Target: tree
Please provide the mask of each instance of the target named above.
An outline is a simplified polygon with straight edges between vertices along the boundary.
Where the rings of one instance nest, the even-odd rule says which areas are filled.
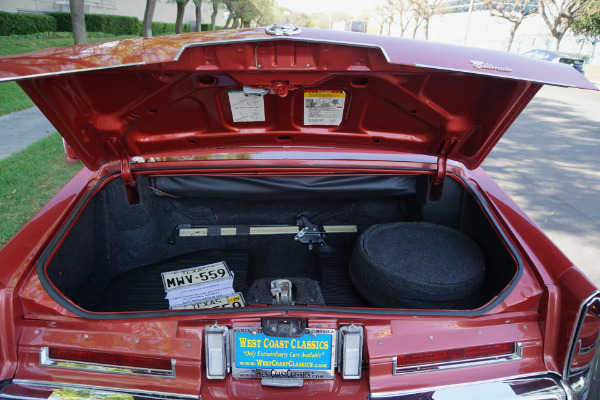
[[[143,37],[152,37],[152,21],[156,3],[156,0],[147,0],[146,5],[144,16],[143,25]]]
[[[211,17],[211,30],[214,31],[216,30],[216,18],[221,4],[220,0],[212,0],[212,4],[213,10]]]
[[[410,20],[408,17],[409,3],[402,0],[387,0],[375,8],[375,13],[379,16],[380,26],[379,34],[383,33],[384,25],[387,25],[387,35],[391,35],[391,27],[395,24],[399,25],[400,29],[400,36],[403,36],[408,26]]]
[[[583,5],[581,9],[581,15],[572,23],[572,31],[579,37],[582,42],[582,47],[587,42],[593,45],[591,57],[593,58],[596,50],[596,46],[600,41],[600,1],[587,0]]]
[[[538,2],[537,0],[483,0],[484,4],[493,16],[503,18],[512,23],[512,24],[509,34],[509,40],[506,47],[506,52],[510,51],[516,31],[524,19],[538,12],[537,6]]]
[[[83,44],[87,44],[87,35],[85,23],[84,0],[69,0],[70,6],[71,18],[73,31],[74,41],[75,45]]]
[[[183,32],[183,20],[185,9],[186,6],[189,0],[175,0],[177,7],[176,23],[175,27],[175,31],[178,35],[179,34]]]
[[[550,31],[554,39],[554,50],[558,51],[562,39],[564,35],[574,21],[577,16],[582,4],[581,0],[539,0],[538,5],[539,3],[540,14]]]
[[[193,0],[195,7],[195,23],[191,30],[194,32],[201,32],[201,21],[202,11],[201,12],[202,5],[202,1],[204,0]]]
[[[425,39],[428,40],[429,28],[430,21],[433,15],[439,13],[442,0],[410,0],[411,9],[414,14],[413,19],[415,23],[415,29],[413,33],[413,39],[416,34],[416,31],[421,23],[425,21]]]
[[[256,6],[249,0],[222,0],[229,12],[229,15],[225,25],[226,29],[230,27],[230,22],[232,30],[240,27],[250,27],[253,21],[259,20],[262,15]]]

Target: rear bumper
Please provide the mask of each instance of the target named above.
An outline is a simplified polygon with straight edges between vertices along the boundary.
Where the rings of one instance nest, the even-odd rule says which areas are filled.
[[[408,393],[404,392],[395,392],[370,394],[368,399],[411,400],[517,400],[521,399],[536,400],[573,400],[574,396],[569,386],[560,380],[548,375],[517,378],[499,381],[487,382],[459,385]],[[198,399],[200,396],[187,396],[165,393],[142,392],[76,385],[70,385],[48,382],[39,382],[20,380],[4,382],[4,386],[0,389],[0,399],[23,400],[45,400],[51,397],[55,399],[67,397],[71,400],[107,399],[162,400],[183,400]]]
[[[548,375],[522,378],[518,378],[507,380],[459,385],[439,388],[409,393],[393,393],[371,394],[369,399],[408,400],[422,400],[426,399],[443,400],[515,400],[524,399],[547,400],[569,400],[573,399],[571,388],[563,382]]]

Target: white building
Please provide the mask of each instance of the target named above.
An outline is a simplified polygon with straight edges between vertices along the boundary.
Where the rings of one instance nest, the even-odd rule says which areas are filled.
[[[146,4],[146,0],[84,0],[85,13],[99,14],[103,14],[138,17],[139,21],[143,19]],[[51,12],[69,12],[69,0],[0,0],[0,11],[15,13],[28,13],[43,14]],[[167,0],[157,0],[154,14],[153,21],[174,23],[176,19],[176,4]],[[211,0],[204,0],[202,3],[202,23],[210,23],[213,9]],[[184,23],[195,23],[195,6],[193,1],[189,1],[186,7],[184,17]],[[225,25],[224,10],[221,6],[217,15],[216,25],[221,26]]]

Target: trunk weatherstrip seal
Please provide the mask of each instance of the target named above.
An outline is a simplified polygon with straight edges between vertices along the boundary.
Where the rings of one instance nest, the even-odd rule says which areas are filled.
[[[329,314],[334,314],[393,315],[450,316],[469,317],[483,315],[503,302],[516,286],[523,273],[523,262],[516,249],[503,232],[481,195],[461,176],[453,172],[447,172],[459,179],[481,208],[506,246],[515,259],[517,266],[516,274],[511,281],[499,295],[484,307],[474,310],[425,310],[403,309],[365,309],[353,308],[274,305],[231,309],[179,310],[170,310],[151,312],[103,313],[90,312],[78,307],[63,296],[51,282],[45,273],[45,267],[55,249],[89,200],[108,179],[121,172],[115,171],[106,175],[87,192],[73,210],[59,231],[45,249],[36,264],[36,269],[40,282],[52,299],[67,310],[80,317],[95,320],[109,320],[177,316],[228,314],[238,313],[242,314],[279,311],[290,312],[313,312]],[[340,170],[346,169],[381,170],[381,167],[299,166],[290,166],[286,168],[311,169],[333,168]],[[188,167],[176,168],[180,171],[184,170],[239,169],[239,166],[213,167]],[[394,171],[407,171],[436,172],[434,168],[399,168],[387,167],[382,169]],[[164,171],[165,168],[139,168],[135,173]],[[255,166],[256,169],[276,169],[281,167],[275,166]]]

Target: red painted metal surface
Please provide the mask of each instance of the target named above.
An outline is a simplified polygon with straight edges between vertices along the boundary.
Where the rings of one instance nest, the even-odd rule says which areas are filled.
[[[45,114],[89,169],[96,169],[105,163],[121,159],[124,149],[129,156],[149,156],[157,153],[234,147],[277,146],[284,142],[297,146],[311,146],[384,149],[438,156],[447,140],[457,142],[447,157],[462,162],[469,168],[476,168],[544,82],[595,89],[585,78],[568,66],[497,52],[375,36],[308,29],[299,36],[275,38],[255,30],[140,39],[43,51],[0,59],[0,78],[22,77],[21,86]],[[346,96],[344,116],[339,126],[310,126],[303,119],[303,92],[309,89],[342,90]],[[264,96],[265,121],[234,122],[227,92],[243,86],[266,88],[273,93]],[[124,68],[101,71],[90,69],[110,65]],[[134,121],[138,122],[123,145],[124,136]],[[133,63],[144,63],[138,66],[126,66]]]
[[[430,386],[433,381],[436,386],[549,371],[561,373],[570,333],[581,301],[594,290],[539,230],[481,170],[469,171],[451,162],[447,171],[463,176],[489,203],[491,211],[524,260],[524,273],[514,289],[503,303],[487,314],[478,317],[368,316],[359,312],[340,318],[325,311],[313,313],[289,313],[288,317],[309,318],[309,325],[335,328],[353,322],[366,326],[365,359],[369,366],[360,382],[344,382],[337,378],[333,381],[306,384],[318,396],[325,396],[329,390],[351,398],[363,396],[366,391],[381,392],[413,390]],[[275,389],[263,388],[258,382],[231,379],[203,384],[202,335],[204,325],[215,323],[215,316],[194,315],[135,320],[95,321],[77,318],[56,304],[40,286],[33,264],[52,232],[83,193],[99,176],[120,169],[117,164],[95,175],[86,170],[76,177],[43,212],[1,251],[13,268],[1,271],[15,292],[12,297],[19,305],[13,314],[14,326],[6,325],[3,329],[11,334],[2,335],[2,350],[13,363],[3,362],[5,376],[19,379],[83,384],[131,389],[165,391],[186,394],[202,393],[209,398],[264,392],[266,397],[276,395]],[[104,373],[45,367],[39,366],[39,352],[42,346],[50,346],[128,354],[133,351],[140,356],[175,358],[177,362],[175,381],[161,378],[115,376]],[[199,169],[221,165],[237,165],[238,169],[226,173],[237,174],[258,170],[259,166],[272,165],[275,176],[291,172],[332,173],[332,159],[340,167],[346,166],[358,172],[365,167],[378,168],[383,172],[393,167],[436,168],[434,160],[424,158],[410,162],[384,161],[390,154],[383,152],[379,161],[366,161],[364,154],[358,153],[353,161],[350,153],[314,154],[312,161],[308,149],[290,149],[291,154],[305,154],[304,160],[290,160],[284,152],[271,151],[255,152],[250,159],[191,161]],[[524,343],[523,360],[470,369],[467,375],[462,369],[401,376],[392,376],[392,356],[416,351],[430,351],[507,342]],[[219,323],[231,326],[246,326],[259,323],[261,316],[282,316],[278,311],[253,315],[232,315],[218,319]],[[24,243],[31,243],[31,256],[16,251]],[[553,261],[534,256],[549,253]],[[296,392],[286,389],[286,393],[306,394],[306,388]],[[166,162],[172,169],[181,164]],[[151,163],[139,166],[158,166]]]
[[[296,39],[275,39],[255,30],[236,32],[136,40],[47,51],[0,59],[0,78],[49,73],[53,76],[22,79],[21,85],[67,139],[69,145],[94,173],[85,168],[0,251],[0,318],[0,380],[9,378],[175,393],[208,399],[296,397],[365,399],[366,393],[385,393],[548,372],[561,374],[581,302],[597,290],[483,171],[476,167],[541,85],[537,82],[555,79],[555,83],[586,87],[587,83],[572,68],[499,53],[372,36],[308,30]],[[324,309],[310,313],[270,311],[228,315],[176,314],[154,318],[95,320],[78,317],[57,304],[42,288],[34,264],[81,198],[104,176],[121,170],[123,163],[132,167],[130,181],[145,168],[163,168],[156,174],[297,175],[327,175],[341,171],[359,174],[422,172],[443,179],[461,177],[486,204],[491,216],[523,260],[523,273],[503,301],[487,313],[473,316],[369,315],[357,310],[341,315]],[[353,323],[365,326],[365,368],[359,381],[334,380],[306,382],[302,389],[268,389],[255,380],[206,381],[203,360],[203,328],[215,322],[232,327],[258,326],[264,316],[308,319],[309,327],[336,328]],[[123,375],[40,366],[40,349],[47,346],[176,360],[176,378]],[[393,356],[486,345],[516,341],[523,345],[523,359],[493,365],[393,376]],[[302,87],[344,89],[349,105],[340,127],[305,126],[302,122]],[[277,93],[264,98],[267,122],[234,123],[226,106],[227,90],[245,85],[267,87]],[[123,63],[146,63],[140,66],[106,71],[68,72]],[[513,71],[476,69],[474,59]],[[129,156],[143,156],[129,164],[123,161],[123,146]],[[177,58],[181,46],[211,44],[188,48]],[[126,131],[136,121],[136,125],[123,145]],[[353,41],[352,46],[330,43],[337,41]],[[233,40],[231,44],[217,44],[214,40]],[[452,149],[442,144],[456,141]]]

